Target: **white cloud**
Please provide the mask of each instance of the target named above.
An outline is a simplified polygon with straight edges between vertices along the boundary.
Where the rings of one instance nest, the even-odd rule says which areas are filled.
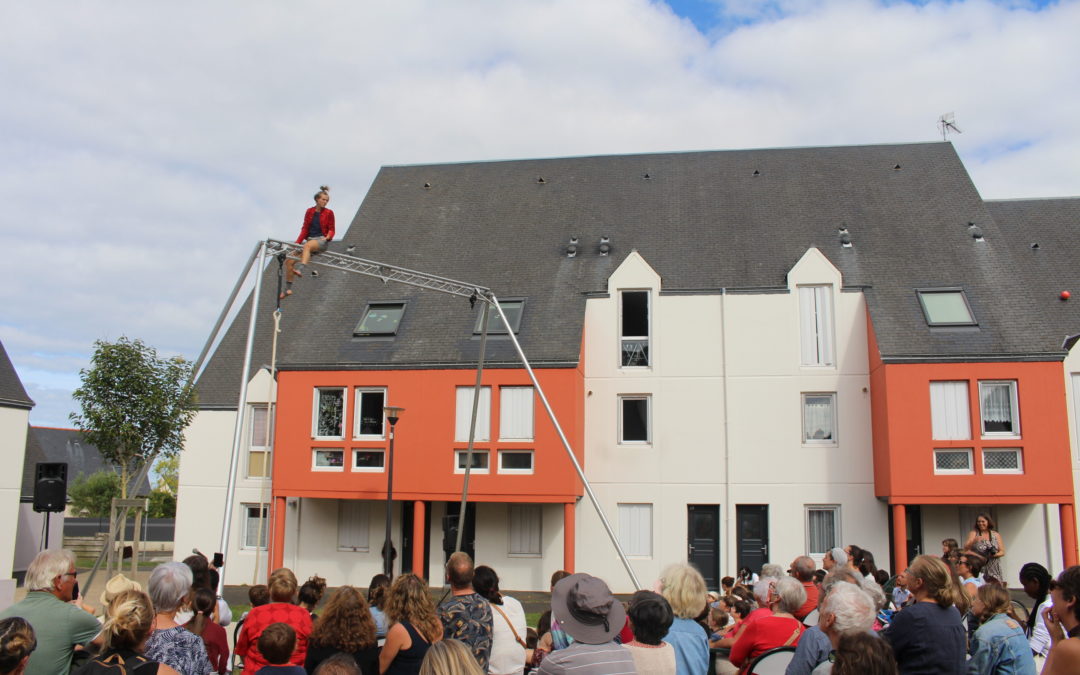
[[[380,164],[605,153],[936,140],[936,116],[953,110],[964,133],[952,138],[984,197],[1077,195],[1080,178],[1080,89],[1078,81],[1080,2],[1070,0],[1035,11],[984,1],[908,3],[837,0],[728,1],[719,8],[733,21],[704,36],[665,6],[645,0],[577,0],[377,3],[317,2],[154,3],[100,0],[77,3],[13,3],[0,27],[0,126],[0,229],[9,248],[0,293],[0,336],[29,385],[46,384],[44,372],[71,373],[96,338],[138,337],[166,352],[195,356],[257,238],[293,238],[316,186],[328,181],[341,224],[349,222]]]

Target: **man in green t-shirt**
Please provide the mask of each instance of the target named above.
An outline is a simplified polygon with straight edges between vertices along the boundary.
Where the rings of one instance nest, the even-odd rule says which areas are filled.
[[[17,616],[26,619],[34,629],[38,647],[31,655],[25,670],[26,675],[67,675],[75,646],[88,644],[100,632],[101,626],[92,614],[70,603],[77,577],[74,555],[68,550],[52,549],[39,553],[27,570],[25,586],[28,590],[26,598],[0,613],[0,619]]]

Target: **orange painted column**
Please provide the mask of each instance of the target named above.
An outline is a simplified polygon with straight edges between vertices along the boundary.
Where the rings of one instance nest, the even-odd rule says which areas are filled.
[[[573,574],[575,566],[575,542],[576,538],[575,527],[575,503],[567,501],[564,505],[564,558],[563,569]]]
[[[893,530],[894,574],[898,574],[908,567],[907,550],[907,540],[906,507],[902,504],[892,504],[893,522],[892,524]]]
[[[412,569],[414,574],[420,576],[424,568],[424,561],[426,553],[426,542],[424,538],[425,528],[425,502],[418,500],[414,502],[413,521]]]
[[[1064,566],[1067,568],[1078,564],[1077,537],[1077,532],[1075,516],[1075,506],[1071,503],[1063,503],[1059,505],[1059,512]]]
[[[274,511],[272,524],[274,532],[273,531],[272,547],[268,557],[269,568],[268,575],[274,570],[281,568],[283,564],[284,545],[286,517],[286,497],[282,496],[274,497],[273,509]]]

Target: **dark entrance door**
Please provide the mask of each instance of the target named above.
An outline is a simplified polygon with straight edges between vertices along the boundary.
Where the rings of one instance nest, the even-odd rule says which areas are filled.
[[[402,530],[401,535],[402,547],[401,572],[412,572],[425,579],[429,578],[429,568],[430,552],[425,551],[423,570],[412,570],[412,564],[413,552],[415,543],[413,538],[415,514],[415,506],[413,501],[402,502]],[[424,547],[430,540],[430,528],[431,524],[430,511],[430,502],[426,502],[424,512]]]
[[[709,590],[719,590],[719,538],[720,532],[719,505],[687,505],[688,533],[688,560],[703,576]]]
[[[768,505],[736,505],[738,561],[739,570],[745,566],[750,568],[754,573],[759,572],[763,564],[768,563],[768,549],[769,545],[768,528]]]
[[[447,512],[443,519],[443,549],[445,556],[444,561],[448,560],[450,555],[454,552],[456,543],[458,522],[460,511],[460,502],[447,502]],[[464,522],[464,533],[462,539],[462,550],[475,560],[475,550],[474,546],[475,534],[476,504],[468,502]]]

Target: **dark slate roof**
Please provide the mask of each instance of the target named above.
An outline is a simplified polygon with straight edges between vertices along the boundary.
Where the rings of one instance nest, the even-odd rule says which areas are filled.
[[[7,407],[24,408],[28,409],[33,407],[34,403],[28,395],[15,369],[1,342],[0,344],[0,406]]]
[[[887,360],[956,360],[1055,358],[1052,339],[1030,328],[1037,320],[1008,274],[1013,255],[950,143],[699,152],[383,167],[337,249],[355,245],[355,255],[490,287],[500,299],[526,297],[526,309],[519,336],[529,360],[540,367],[578,363],[586,294],[605,293],[610,275],[635,248],[660,275],[666,292],[751,292],[786,288],[786,273],[810,247],[818,247],[843,274],[845,287],[864,290],[881,352]],[[285,305],[278,362],[281,368],[471,367],[475,362],[478,340],[471,334],[477,313],[464,300],[337,271],[324,271],[319,279],[304,279]],[[199,382],[203,406],[235,407],[246,317],[241,312]],[[914,290],[926,287],[963,287],[978,320],[979,328],[929,329]],[[406,312],[396,340],[351,337],[368,301],[406,301]],[[269,360],[270,311],[262,312],[253,368]],[[513,365],[511,348],[504,337],[489,344],[488,360]],[[273,307],[275,263],[267,272],[263,307]],[[579,237],[579,256],[567,259],[563,250],[571,236]],[[601,258],[596,248],[601,236],[611,237],[612,254]],[[842,248],[837,234],[840,226],[848,226],[854,247]],[[983,242],[973,240],[968,223],[975,223],[986,234]]]
[[[1080,212],[1080,197],[1021,200],[987,201],[988,208],[1012,247],[1018,266],[1017,281],[1028,294],[1033,309],[1038,312],[1052,339],[1060,346],[1066,336],[1080,334]],[[1072,297],[1067,301],[1060,300],[1061,291],[1069,291]]]
[[[68,486],[82,475],[88,476],[101,470],[114,470],[111,464],[105,461],[98,449],[84,440],[78,430],[72,429],[29,426],[22,482],[22,498],[29,498],[33,496],[37,462],[68,463]]]

